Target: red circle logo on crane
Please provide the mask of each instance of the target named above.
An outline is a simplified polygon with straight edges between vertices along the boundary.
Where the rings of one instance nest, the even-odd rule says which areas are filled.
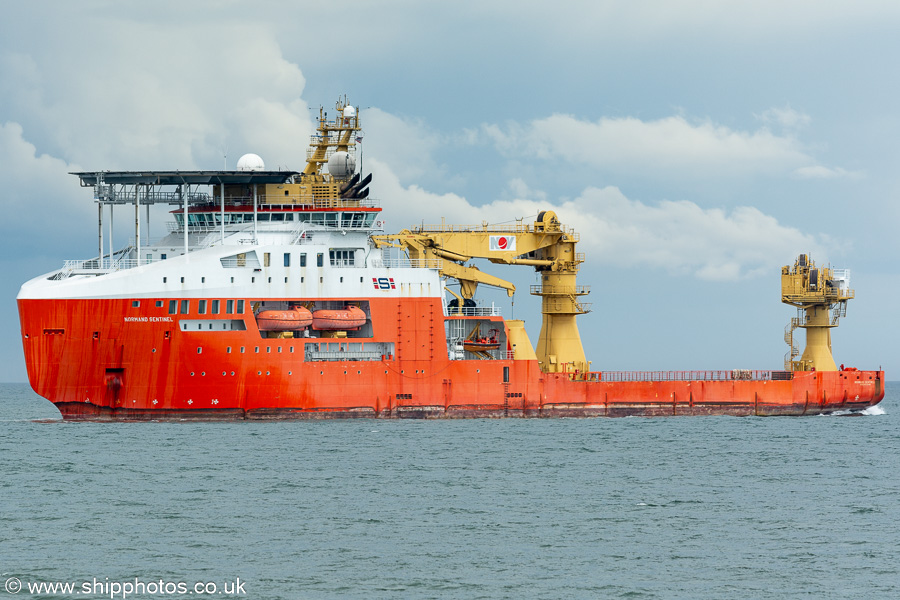
[[[507,248],[508,244],[508,238],[506,237],[500,237],[497,242],[498,246],[501,250],[505,250]]]

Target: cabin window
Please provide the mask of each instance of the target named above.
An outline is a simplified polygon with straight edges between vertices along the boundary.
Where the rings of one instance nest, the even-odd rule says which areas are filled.
[[[140,307],[140,301],[138,300],[134,300],[136,301],[132,301],[132,307]]]
[[[220,305],[220,301],[218,300],[212,300],[211,303],[211,314],[219,314]]]
[[[234,300],[227,300],[226,303],[226,314],[233,314],[234,312]]]
[[[239,314],[243,314],[244,312],[244,300],[238,300],[237,303],[237,313]]]
[[[301,253],[300,256],[300,267],[306,267],[306,253]]]
[[[158,308],[160,308],[164,306],[164,301],[160,300],[158,300],[155,302],[155,306]]]
[[[198,314],[206,314],[207,302],[207,300],[199,300],[198,305]]]
[[[188,314],[189,312],[189,300],[182,300],[181,303],[180,314]]]
[[[167,254],[165,253],[161,253],[160,256],[161,260],[165,260],[167,258]]]
[[[175,300],[170,300],[169,302],[168,313],[171,314],[176,314],[177,312],[177,301]]]
[[[284,267],[290,267],[291,257],[290,253],[284,253],[283,258],[284,263]]]
[[[282,213],[273,213],[271,216],[271,221],[275,221],[282,222],[286,219],[284,219],[285,215]]]
[[[324,254],[322,253],[318,253],[317,256],[317,267],[323,267],[324,261]]]
[[[345,267],[354,266],[355,256],[355,250],[349,249],[329,249],[329,257],[331,266]]]

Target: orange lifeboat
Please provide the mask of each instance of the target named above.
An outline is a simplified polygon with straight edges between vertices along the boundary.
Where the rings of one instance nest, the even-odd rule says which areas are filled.
[[[470,352],[482,352],[499,349],[499,340],[498,338],[499,330],[495,329],[491,329],[488,336],[477,336],[477,330],[473,332],[476,335],[469,339],[464,340],[463,345],[464,350]]]
[[[313,317],[311,312],[305,307],[300,306],[285,310],[268,310],[262,311],[256,315],[258,326],[260,331],[292,331],[308,328],[313,322]]]
[[[342,309],[323,309],[317,310],[312,313],[312,328],[315,330],[345,330],[357,330],[366,323],[366,316],[364,311],[356,306],[349,305]]]

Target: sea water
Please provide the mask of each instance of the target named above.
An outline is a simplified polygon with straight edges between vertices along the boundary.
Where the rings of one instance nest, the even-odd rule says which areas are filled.
[[[889,383],[883,404],[862,417],[833,416],[754,418],[713,417],[427,421],[340,420],[307,422],[145,423],[63,423],[54,407],[23,385],[0,385],[0,589],[11,598],[194,598],[207,596],[276,599],[321,598],[755,598],[899,598],[900,587],[900,383]],[[69,583],[74,591],[36,592],[40,584]]]

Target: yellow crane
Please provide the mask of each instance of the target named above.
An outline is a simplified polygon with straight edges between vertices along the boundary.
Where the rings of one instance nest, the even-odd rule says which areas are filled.
[[[786,265],[782,269],[782,302],[798,308],[798,316],[792,319],[785,331],[785,340],[791,348],[785,358],[785,369],[799,371],[833,371],[838,370],[832,355],[830,329],[838,326],[839,317],[846,315],[847,300],[854,298],[854,291],[849,288],[849,269],[818,268],[808,254],[800,254],[792,267]],[[795,360],[799,353],[793,338],[794,330],[799,327],[806,329],[806,346],[800,360]]]
[[[498,264],[532,266],[541,276],[541,285],[531,286],[530,293],[542,297],[542,325],[536,353],[543,372],[583,373],[590,370],[590,363],[586,360],[575,318],[589,311],[589,304],[581,303],[579,298],[589,293],[589,287],[576,285],[576,277],[579,266],[584,260],[584,255],[576,252],[578,234],[562,225],[553,211],[542,211],[533,224],[518,223],[512,226],[494,226],[484,223],[480,226],[443,225],[432,228],[421,227],[392,234],[372,236],[376,247],[395,247],[404,249],[411,260],[440,260],[440,275],[458,280],[463,301],[472,299],[479,283],[505,289],[511,297],[515,290],[515,285],[466,264],[472,259],[479,258]]]

